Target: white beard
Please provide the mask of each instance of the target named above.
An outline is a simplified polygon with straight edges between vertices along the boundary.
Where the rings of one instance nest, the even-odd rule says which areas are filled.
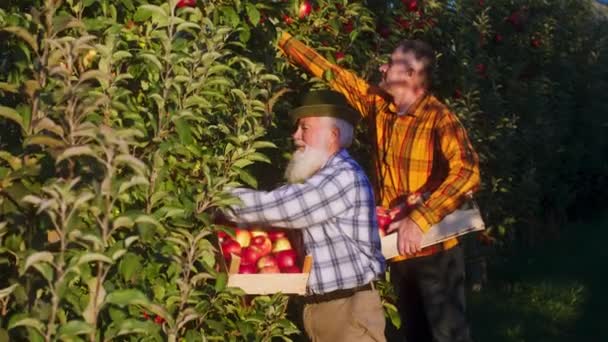
[[[296,150],[293,155],[285,171],[285,177],[289,183],[301,183],[316,173],[326,163],[330,156],[325,150],[306,146],[304,150]]]

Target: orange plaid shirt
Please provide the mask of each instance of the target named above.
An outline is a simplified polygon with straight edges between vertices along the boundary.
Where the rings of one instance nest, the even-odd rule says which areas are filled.
[[[307,46],[287,33],[283,33],[278,43],[279,48],[291,62],[302,67],[316,77],[321,78],[327,72],[331,72],[329,83],[330,87],[346,96],[350,104],[361,113],[376,143],[375,150],[373,155],[375,168],[374,181],[378,204],[386,208],[390,208],[405,203],[408,194],[417,193],[430,193],[429,197],[412,209],[408,216],[424,231],[460,206],[466,198],[466,194],[478,187],[480,180],[478,157],[471,144],[464,128],[455,115],[443,104],[432,95],[426,95],[402,115],[397,115],[397,108],[385,92],[349,71],[331,63],[313,49]],[[439,250],[451,248],[457,244],[456,238],[443,242],[443,246],[430,246],[414,256],[429,255]],[[397,260],[406,259],[399,256]]]

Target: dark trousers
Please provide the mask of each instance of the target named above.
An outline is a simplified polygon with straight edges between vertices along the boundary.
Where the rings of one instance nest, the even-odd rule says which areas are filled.
[[[397,306],[402,320],[402,327],[397,334],[400,338],[388,340],[397,340],[411,342],[470,342],[471,340],[465,313],[465,279],[463,250],[461,246],[457,246],[448,250],[429,256],[407,260],[390,264],[390,277],[398,298]]]

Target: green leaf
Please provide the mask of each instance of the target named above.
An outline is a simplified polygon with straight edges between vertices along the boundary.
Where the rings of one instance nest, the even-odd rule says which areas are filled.
[[[118,229],[122,227],[125,227],[129,229],[133,227],[134,223],[132,219],[130,217],[126,216],[122,216],[115,219],[114,218],[113,225],[113,229]]]
[[[139,54],[139,56],[146,60],[150,62],[160,71],[164,70],[163,69],[163,67],[160,61],[156,56],[149,53],[141,53],[143,54]]]
[[[141,291],[133,289],[125,289],[123,290],[118,290],[111,293],[106,297],[106,302],[112,304],[120,306],[133,305],[150,305],[151,303],[149,300]]]
[[[248,15],[250,21],[254,27],[258,25],[260,18],[260,13],[254,4],[250,3],[246,3],[246,9],[247,17]]]
[[[18,285],[19,284],[14,284],[4,289],[0,289],[0,300],[5,298],[9,296],[14,290]]]
[[[187,145],[191,144],[195,141],[194,140],[191,133],[191,128],[187,120],[186,120],[182,118],[175,120],[175,126],[182,144]]]
[[[243,169],[239,169],[238,171],[239,177],[244,183],[254,188],[257,188],[258,184],[256,178],[252,176],[249,172]]]
[[[252,144],[252,148],[256,149],[269,148],[277,148],[277,147],[274,143],[267,141],[256,141]]]
[[[29,256],[26,260],[22,271],[21,274],[25,273],[29,267],[30,267],[38,263],[43,263],[41,262],[52,264],[53,260],[53,255],[52,253],[47,251],[42,251],[44,252],[37,252]]]
[[[227,274],[222,272],[223,273],[219,273],[216,279],[215,287],[215,291],[217,292],[221,292],[222,291],[226,288],[227,282]]]
[[[223,13],[223,17],[231,27],[235,28],[239,25],[240,19],[234,8],[228,6],[224,6],[223,8],[222,6],[221,12]]]
[[[12,33],[23,40],[31,47],[33,51],[37,53],[38,51],[38,45],[36,40],[33,35],[23,28],[22,27],[10,26],[11,27],[7,27],[0,29],[0,30]]]
[[[83,255],[78,259],[77,265],[81,265],[87,263],[95,261],[104,262],[110,264],[114,263],[112,259],[102,254],[98,253],[87,253]]]
[[[19,91],[19,86],[15,84],[12,84],[4,82],[0,82],[0,90],[13,93],[18,93]]]
[[[140,334],[149,335],[158,331],[160,327],[151,321],[142,321],[134,319],[128,319],[118,322],[114,321],[111,327],[109,327],[105,337],[107,341],[119,336],[130,334]]]
[[[141,257],[133,253],[129,253],[124,256],[120,262],[118,269],[125,282],[129,282],[133,280],[133,276],[137,273],[142,269],[141,260],[140,262]]]
[[[61,140],[45,135],[34,135],[36,136],[31,136],[26,139],[24,143],[25,146],[35,145],[39,145],[46,146],[52,148],[61,148],[65,146],[65,142]]]
[[[26,130],[23,126],[23,120],[21,116],[17,111],[12,108],[0,105],[0,117],[3,117],[12,121],[16,123],[20,126],[22,130]]]
[[[168,15],[161,7],[153,5],[146,4],[139,7],[133,17],[135,21],[145,21],[152,17],[155,21],[160,22],[164,22],[168,21]]]
[[[33,328],[39,332],[39,333],[43,334],[44,329],[44,325],[40,320],[27,317],[29,318],[25,318],[13,320],[12,319],[9,323],[8,328],[10,330],[17,327],[29,327]]]
[[[93,326],[83,321],[73,320],[61,325],[59,329],[59,338],[66,338],[84,334],[89,334],[95,331]]]
[[[65,159],[67,159],[75,156],[84,155],[95,157],[95,153],[94,152],[91,148],[90,146],[84,145],[85,146],[80,146],[70,147],[66,149],[57,157],[56,162],[57,163]]]

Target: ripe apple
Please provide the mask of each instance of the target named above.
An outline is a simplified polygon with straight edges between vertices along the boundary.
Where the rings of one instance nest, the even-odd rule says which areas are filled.
[[[247,230],[237,228],[235,231],[235,240],[242,246],[240,247],[245,247],[249,246],[251,238],[251,233]]]
[[[281,230],[272,230],[268,231],[268,236],[271,241],[274,242],[278,239],[281,238],[286,237],[286,232]]]
[[[260,252],[261,256],[269,255],[272,250],[272,243],[268,237],[259,235],[252,238],[250,246],[253,247],[257,247]]]
[[[380,228],[384,228],[388,226],[391,222],[391,216],[385,213],[383,214],[377,214],[377,216],[378,224]]]
[[[265,267],[273,266],[278,268],[278,266],[277,261],[273,255],[267,255],[262,257],[257,261],[257,265],[259,269],[261,269]]]
[[[268,232],[264,230],[260,229],[251,229],[250,232],[252,238],[259,236],[268,236]]]
[[[177,4],[177,8],[189,7],[193,7],[196,6],[196,0],[179,0]]]
[[[266,266],[259,269],[258,273],[262,274],[267,273],[280,273],[280,270],[278,266],[274,265],[275,266]]]
[[[301,4],[299,8],[298,18],[302,19],[306,17],[311,13],[312,7],[310,1],[306,0],[304,0]]]
[[[231,239],[227,239],[221,243],[221,247],[223,255],[226,260],[231,260],[231,256],[232,254],[241,255],[242,251],[240,244],[236,241]]]
[[[244,248],[243,248],[241,252],[241,261],[242,263],[255,265],[258,260],[261,256],[261,254],[259,250],[256,246],[249,246]]]
[[[219,242],[221,243],[228,238],[229,239],[230,237],[225,233],[227,232],[221,231],[217,231],[217,234]]]
[[[242,263],[239,265],[239,269],[238,273],[241,274],[254,274],[257,272],[257,268],[255,264],[252,264]]]
[[[282,274],[283,273],[302,273],[302,272],[299,267],[295,266],[286,267],[284,268],[280,268]]]
[[[274,242],[272,250],[273,253],[276,253],[280,251],[292,249],[292,247],[290,241],[286,238],[288,237],[281,237],[283,238],[279,238]]]
[[[293,249],[289,249],[287,250],[283,250],[276,253],[275,256],[277,263],[278,267],[282,269],[288,267],[295,266],[297,263],[297,254]]]

